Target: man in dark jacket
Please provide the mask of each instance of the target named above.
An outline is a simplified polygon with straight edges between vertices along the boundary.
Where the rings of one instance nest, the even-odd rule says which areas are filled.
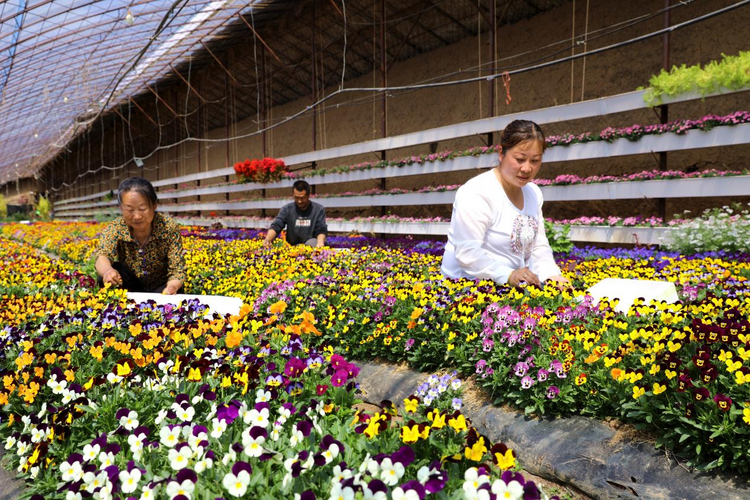
[[[310,246],[323,247],[328,232],[325,217],[325,209],[322,205],[310,201],[310,186],[305,180],[297,180],[293,186],[294,202],[288,204],[283,207],[269,229],[264,242],[268,246],[286,226],[286,241],[292,245],[306,244]]]

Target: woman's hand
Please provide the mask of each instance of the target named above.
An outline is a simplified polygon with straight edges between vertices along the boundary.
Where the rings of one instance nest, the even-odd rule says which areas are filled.
[[[560,290],[573,289],[572,285],[569,279],[568,279],[563,276],[553,276],[547,279],[551,282]]]
[[[536,274],[531,271],[528,267],[523,267],[512,272],[508,279],[508,283],[514,286],[519,286],[523,282],[541,287],[541,282]]]
[[[162,294],[167,295],[174,295],[178,292],[182,285],[182,282],[179,280],[169,280],[166,286],[162,293]]]
[[[103,283],[106,284],[108,283],[114,286],[118,286],[122,284],[122,279],[120,274],[117,270],[112,267],[109,268],[102,276]]]

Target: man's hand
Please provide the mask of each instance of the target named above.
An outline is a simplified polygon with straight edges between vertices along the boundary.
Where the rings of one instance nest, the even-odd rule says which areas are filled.
[[[102,279],[104,284],[108,283],[114,286],[118,286],[122,284],[122,278],[119,272],[112,267],[103,274]]]
[[[523,267],[512,272],[508,279],[508,283],[514,286],[519,286],[521,282],[523,282],[541,287],[541,282],[536,274],[531,271],[528,267]]]
[[[166,286],[162,293],[162,294],[167,295],[175,295],[182,286],[182,282],[179,280],[169,280]]]

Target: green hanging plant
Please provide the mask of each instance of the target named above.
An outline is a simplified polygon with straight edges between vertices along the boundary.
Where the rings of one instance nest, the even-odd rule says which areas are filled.
[[[6,218],[7,216],[8,211],[7,206],[7,202],[4,195],[0,194],[0,218]]]
[[[662,69],[660,73],[651,77],[649,81],[649,88],[645,88],[644,101],[650,106],[657,106],[662,104],[663,96],[673,96],[688,92],[695,91],[704,96],[722,89],[737,90],[750,87],[750,51],[741,52],[735,56],[722,55],[722,61],[711,61],[702,68],[698,65],[688,67],[684,64],[679,66],[673,66],[670,72]]]

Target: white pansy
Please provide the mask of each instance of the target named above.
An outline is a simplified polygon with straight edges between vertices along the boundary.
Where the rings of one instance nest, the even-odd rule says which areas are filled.
[[[104,468],[109,466],[114,465],[115,459],[113,453],[100,452],[98,459],[100,464],[101,468]]]
[[[392,492],[392,500],[420,500],[418,492],[412,489],[404,491],[401,487],[396,487]]]
[[[235,497],[242,497],[245,493],[250,480],[250,475],[247,471],[243,470],[236,475],[230,472],[224,476],[222,483],[224,487],[228,492],[231,495]]]
[[[21,441],[17,443],[17,450],[16,452],[18,456],[23,456],[27,454],[30,448],[30,443],[29,443]]]
[[[227,425],[225,420],[220,420],[217,418],[212,419],[212,426],[211,437],[216,438],[216,439],[220,438],[227,429]]]
[[[205,432],[199,432],[197,436],[191,432],[191,434],[188,439],[188,442],[191,448],[194,452],[198,452],[201,447],[200,444],[203,441],[207,441],[208,437]]]
[[[168,411],[163,409],[158,412],[156,419],[155,417],[155,423],[156,425],[160,425],[167,416],[168,412]]]
[[[237,454],[231,447],[225,454],[222,460],[223,465],[227,466],[230,463],[235,462],[237,458]]]
[[[380,466],[378,462],[372,459],[368,453],[367,455],[360,465],[359,470],[361,474],[367,472],[373,477],[377,477],[378,473],[380,470]]]
[[[195,484],[187,478],[186,480],[181,483],[174,480],[169,482],[166,488],[166,492],[169,498],[173,498],[179,495],[185,495],[188,499],[192,499],[192,495],[195,489]]]
[[[69,482],[72,481],[79,481],[83,476],[83,471],[80,462],[75,462],[71,464],[66,461],[61,464],[60,469],[62,476],[63,481]]]
[[[79,492],[74,492],[69,490],[66,494],[66,500],[82,500],[82,494]]]
[[[381,491],[375,492],[371,491],[365,484],[363,487],[363,500],[387,500],[387,496],[385,492]]]
[[[350,469],[346,468],[342,469],[340,465],[337,465],[333,468],[331,480],[332,484],[340,483],[346,479],[351,478],[353,473]]]
[[[129,493],[134,492],[137,488],[141,478],[141,472],[138,468],[133,468],[131,472],[124,470],[119,472],[120,487],[123,493]]]
[[[296,446],[304,440],[305,438],[302,432],[299,430],[295,428],[292,432],[290,438],[290,443],[292,447]]]
[[[485,475],[479,475],[476,466],[471,468],[467,469],[464,475],[464,480],[469,483],[475,483],[475,488],[477,488],[481,485],[489,482],[489,477]]]
[[[326,450],[322,452],[327,464],[331,463],[339,454],[339,447],[336,443],[332,443],[330,447]]]
[[[216,415],[217,411],[217,405],[215,402],[211,404],[210,410],[206,416],[205,417],[205,421],[210,421]]]
[[[179,441],[181,431],[179,427],[175,427],[171,429],[168,427],[163,427],[160,431],[160,440],[161,444],[170,448],[174,447]]]
[[[157,488],[150,488],[147,484],[143,486],[142,492],[139,500],[153,500],[156,496],[156,492]]]
[[[11,450],[15,446],[17,441],[15,437],[11,436],[9,436],[6,441],[5,445],[5,449],[7,450]]]
[[[266,408],[264,408],[259,411],[254,409],[249,412],[244,423],[265,428],[269,425],[269,410]]]
[[[417,475],[417,479],[420,483],[424,485],[427,481],[428,480],[431,473],[430,469],[426,466],[423,466],[418,470]]]
[[[263,454],[264,450],[263,445],[265,442],[265,437],[261,436],[254,438],[250,435],[250,428],[244,430],[242,436],[242,441],[244,449],[244,453],[249,457],[255,458],[259,457]]]
[[[83,458],[85,462],[90,462],[96,459],[99,455],[101,451],[101,448],[99,444],[85,444],[83,451]]]
[[[380,465],[380,478],[387,486],[395,486],[403,476],[405,471],[403,464],[399,462],[394,462],[389,458],[384,458]]]
[[[183,422],[191,422],[195,414],[195,410],[191,405],[186,408],[180,408],[180,410],[176,412],[178,418]]]
[[[63,393],[67,386],[67,381],[63,380],[59,382],[57,381],[56,377],[52,377],[54,378],[49,379],[46,385],[52,389],[53,394],[59,395]]]
[[[353,489],[349,487],[342,488],[342,485],[339,483],[335,483],[332,487],[330,495],[330,500],[353,500],[355,497],[355,493]]]
[[[40,410],[37,414],[37,417],[41,419],[47,412],[47,404],[48,403],[44,402]]]
[[[190,459],[193,453],[191,449],[187,446],[183,446],[180,450],[174,449],[170,449],[168,453],[168,458],[170,462],[170,465],[173,470],[181,470],[187,467]]]
[[[271,432],[270,431],[270,436],[273,441],[277,441],[279,440],[281,436],[281,432],[280,432],[282,427],[280,423],[276,422],[274,422],[273,428]]]
[[[194,466],[195,472],[199,474],[203,472],[208,469],[213,469],[213,460],[209,458],[204,458],[204,459],[197,461]]]
[[[502,479],[496,479],[492,485],[492,492],[496,495],[499,500],[518,500],[523,498],[523,492],[524,494],[523,486],[518,482],[513,480],[506,484]]]
[[[121,417],[119,422],[121,426],[130,431],[136,428],[139,424],[138,415],[136,411],[130,410],[128,414]]]
[[[271,395],[270,391],[265,391],[262,389],[258,389],[256,393],[255,403],[264,402],[269,402],[271,399]]]
[[[485,489],[476,490],[478,489],[471,489],[467,490],[464,490],[464,500],[490,500],[490,492]]]
[[[128,436],[128,443],[132,454],[134,459],[139,460],[141,459],[144,446],[144,442],[146,435],[142,433],[136,436],[132,434]]]
[[[77,393],[73,391],[66,389],[64,389],[62,393],[63,398],[62,399],[63,406],[71,402],[77,395]]]
[[[83,479],[85,486],[84,488],[90,493],[94,493],[95,490],[104,486],[108,481],[108,477],[106,471],[102,471],[97,474],[93,472],[87,472],[83,475]]]
[[[31,435],[31,439],[32,443],[38,443],[42,441],[44,439],[45,435],[45,431],[40,429],[41,428],[35,428],[34,430],[33,428]]]

